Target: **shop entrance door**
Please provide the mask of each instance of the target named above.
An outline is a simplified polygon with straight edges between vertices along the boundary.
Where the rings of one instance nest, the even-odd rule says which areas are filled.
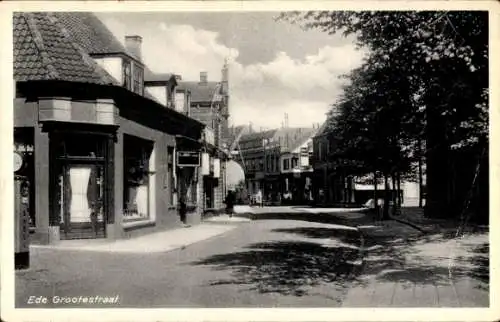
[[[61,175],[59,188],[62,190],[60,195],[61,219],[61,239],[72,239],[101,238],[105,238],[104,201],[104,170],[102,164],[80,164],[68,163],[63,166],[63,170]]]

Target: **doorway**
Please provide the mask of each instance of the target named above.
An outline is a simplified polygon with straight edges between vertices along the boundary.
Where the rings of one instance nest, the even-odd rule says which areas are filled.
[[[205,203],[205,210],[208,209],[213,209],[215,205],[214,194],[214,186],[215,188],[214,179],[211,177],[204,177],[203,182],[203,188],[205,200],[204,205]]]
[[[60,180],[59,189],[61,189],[60,197],[61,217],[61,239],[75,239],[98,238],[105,238],[104,195],[104,169],[102,165],[98,164],[68,163],[62,166],[64,167],[59,179]]]
[[[51,224],[59,226],[60,232],[60,239],[90,239],[106,237],[106,227],[111,211],[109,203],[114,192],[113,177],[113,164],[109,161],[113,159],[113,145],[110,135],[80,132],[55,132],[50,133],[50,152],[55,160],[50,162],[51,166],[51,195],[52,205]]]

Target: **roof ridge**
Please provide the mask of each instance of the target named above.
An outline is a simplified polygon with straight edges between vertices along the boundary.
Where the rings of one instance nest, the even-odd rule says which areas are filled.
[[[59,22],[58,18],[51,13],[47,12],[47,17],[49,21],[56,25],[60,30],[63,35],[77,51],[80,55],[85,63],[92,68],[94,72],[100,76],[107,83],[113,84],[117,84],[120,82],[111,75],[96,63],[94,59],[89,55],[89,53],[84,50],[83,47],[76,43],[71,35],[63,24]]]
[[[49,74],[50,78],[56,79],[60,76],[56,69],[52,64],[50,57],[50,55],[46,52],[44,44],[42,35],[38,29],[36,22],[34,20],[33,14],[29,12],[25,12],[25,15],[22,15],[26,22],[29,30],[33,37],[34,43],[38,50],[43,63],[47,69]]]

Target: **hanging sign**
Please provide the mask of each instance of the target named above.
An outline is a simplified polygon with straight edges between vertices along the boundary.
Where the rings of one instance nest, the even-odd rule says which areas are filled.
[[[215,178],[219,178],[220,176],[220,159],[216,158],[214,158],[213,161],[213,177]]]
[[[209,175],[210,173],[210,157],[208,153],[202,153],[201,158],[202,156],[201,174],[204,175]]]

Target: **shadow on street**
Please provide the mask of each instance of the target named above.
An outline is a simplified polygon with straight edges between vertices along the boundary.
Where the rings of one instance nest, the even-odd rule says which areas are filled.
[[[448,285],[464,277],[468,277],[480,282],[474,287],[487,290],[489,282],[489,244],[483,244],[479,247],[471,249],[472,256],[455,258],[450,267],[447,266],[450,262],[448,256],[437,256],[430,260],[418,250],[418,246],[430,242],[428,237],[397,238],[385,237],[369,238],[365,239],[365,247],[369,249],[363,261],[362,275],[374,275],[379,282],[397,282],[403,285]],[[435,237],[443,243],[450,238],[441,234]]]
[[[313,293],[312,288],[322,284],[344,291],[354,286],[369,287],[369,279],[382,283],[399,283],[404,287],[413,287],[417,285],[449,285],[465,277],[469,277],[480,282],[473,287],[487,290],[489,281],[489,248],[487,243],[478,247],[468,246],[469,254],[466,258],[456,257],[451,268],[448,267],[449,257],[446,251],[441,255],[437,254],[430,257],[421,251],[421,247],[427,248],[446,244],[452,237],[450,232],[428,235],[418,232],[411,234],[386,233],[385,228],[377,225],[369,215],[340,217],[327,213],[314,214],[302,213],[264,213],[252,215],[254,220],[285,219],[348,226],[352,227],[365,225],[364,244],[361,253],[359,231],[338,227],[298,227],[273,229],[271,232],[297,235],[297,239],[303,238],[318,239],[318,243],[295,240],[290,241],[284,240],[258,243],[247,246],[244,251],[214,255],[189,264],[210,266],[214,270],[230,272],[231,278],[212,280],[208,285],[247,285],[248,289],[264,293],[278,293],[284,295],[303,296]],[[370,234],[371,230],[382,230],[382,235]],[[470,232],[475,234],[483,231]]]
[[[282,295],[304,296],[309,294],[312,287],[325,283],[340,289],[346,289],[350,283],[359,273],[359,266],[355,262],[359,257],[359,235],[355,236],[349,230],[330,228],[299,227],[301,228],[275,229],[274,232],[293,233],[305,235],[311,238],[329,238],[340,242],[324,245],[318,243],[303,241],[274,241],[258,243],[247,246],[245,251],[214,255],[196,262],[191,263],[191,265],[210,265],[215,270],[231,270],[231,278],[211,281],[209,285],[227,285],[231,284],[246,285],[252,290],[262,293],[278,293]]]
[[[295,228],[284,228],[271,230],[274,232],[283,233],[297,234],[303,236],[307,238],[315,238],[324,239],[328,238],[335,239],[344,243],[351,244],[359,246],[360,236],[359,231],[352,229],[332,228],[314,227],[299,227]]]

